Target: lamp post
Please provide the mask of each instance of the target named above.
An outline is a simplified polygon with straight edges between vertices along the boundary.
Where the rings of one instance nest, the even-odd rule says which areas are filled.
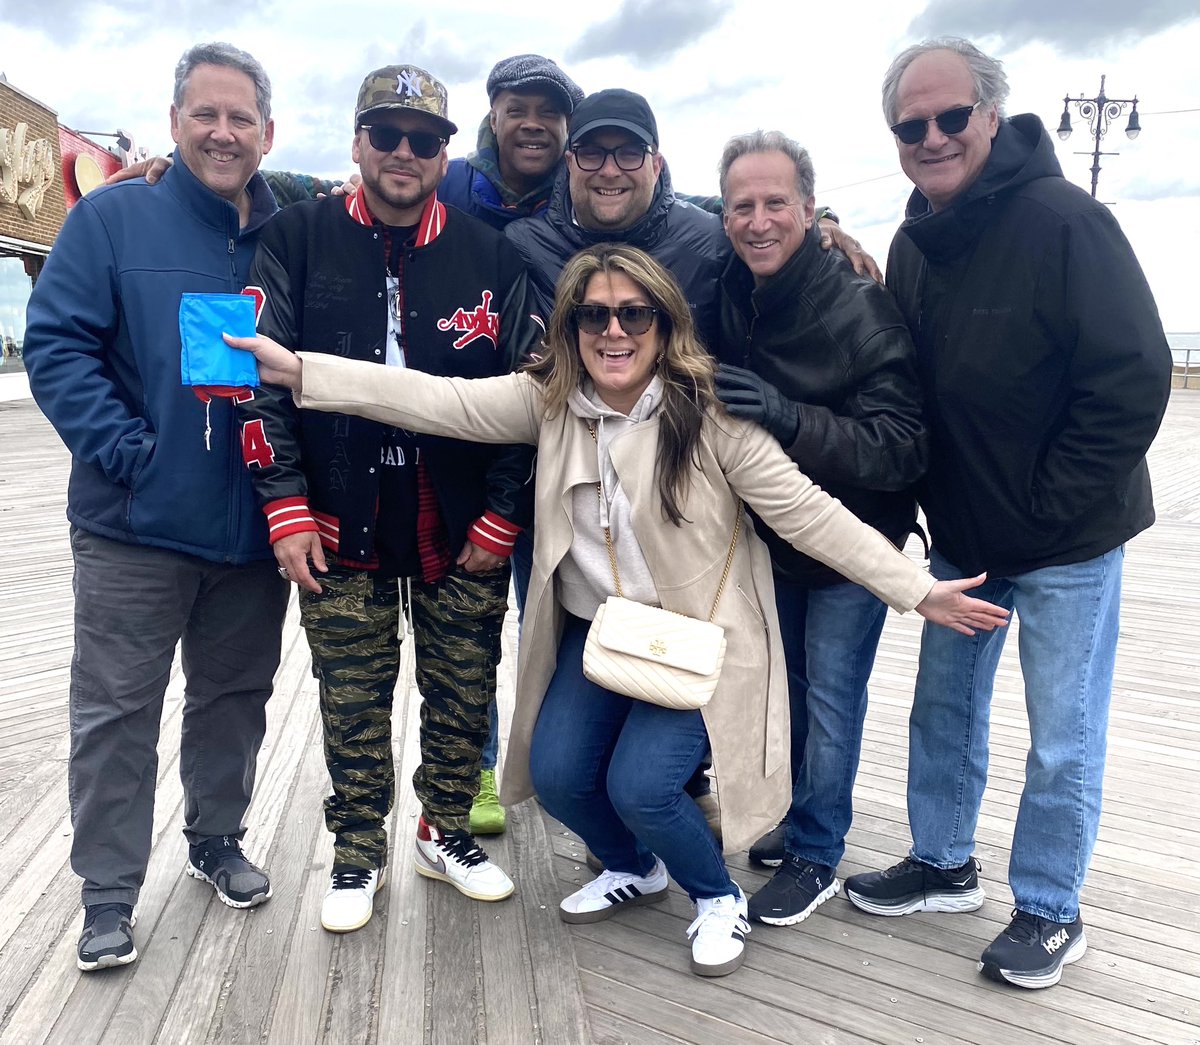
[[[1070,106],[1074,105],[1083,119],[1087,120],[1094,145],[1092,152],[1093,164],[1091,168],[1091,196],[1096,198],[1099,174],[1101,169],[1099,159],[1101,155],[1118,155],[1114,153],[1101,151],[1100,144],[1108,130],[1110,122],[1120,116],[1128,106],[1132,107],[1125,131],[1128,138],[1135,139],[1141,131],[1137,109],[1138,99],[1109,99],[1104,92],[1106,75],[1102,75],[1098,96],[1091,98],[1065,96],[1063,112],[1057,132],[1059,138],[1065,141],[1072,133]],[[1089,155],[1085,152],[1076,154]]]

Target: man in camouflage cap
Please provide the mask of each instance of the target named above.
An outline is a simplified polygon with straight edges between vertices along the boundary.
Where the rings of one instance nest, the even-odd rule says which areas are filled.
[[[280,567],[301,589],[301,613],[318,679],[332,794],[325,802],[327,828],[336,836],[332,882],[322,908],[322,925],[342,933],[367,924],[387,859],[386,817],[394,801],[390,708],[398,678],[400,615],[406,608],[414,635],[417,684],[421,692],[421,763],[413,779],[421,810],[414,863],[419,874],[448,882],[475,900],[501,900],[513,892],[513,883],[476,843],[468,828],[495,681],[509,582],[508,558],[517,534],[531,518],[531,448],[479,445],[426,437],[356,417],[296,410],[289,394],[265,387],[243,406],[245,456],[270,523],[272,545]],[[357,96],[352,154],[363,179],[357,192],[291,206],[267,228],[249,280],[265,294],[258,331],[295,350],[332,352],[383,366],[408,366],[443,376],[481,377],[510,372],[540,340],[521,259],[498,232],[439,201],[438,189],[447,167],[446,142],[457,129],[447,115],[446,90],[429,72],[411,65],[393,65],[368,74]]]

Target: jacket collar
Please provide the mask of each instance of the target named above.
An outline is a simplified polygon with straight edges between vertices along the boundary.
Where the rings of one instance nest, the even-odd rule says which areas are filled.
[[[171,166],[163,175],[162,182],[181,202],[187,210],[205,224],[233,237],[244,236],[255,232],[279,210],[278,205],[261,172],[255,171],[246,187],[251,201],[250,219],[244,229],[240,225],[240,216],[236,206],[214,192],[198,179],[188,167],[178,147],[173,153]]]
[[[415,247],[425,247],[438,237],[444,229],[447,213],[446,206],[438,200],[436,190],[427,197],[417,224],[417,230],[414,242]],[[345,210],[357,224],[370,227],[377,223],[370,210],[366,199],[360,188],[345,196]]]
[[[501,174],[498,157],[498,143],[490,125],[490,113],[484,117],[479,129],[476,150],[468,155],[466,162],[484,182],[480,187],[485,193],[488,203],[500,208],[514,210],[523,215],[533,214],[547,203],[551,195],[559,169],[565,165],[562,161],[551,170],[541,184],[525,194],[520,194],[505,183]]]
[[[823,251],[820,246],[821,234],[814,219],[799,247],[778,272],[768,277],[760,284],[756,284],[752,273],[736,253],[732,253],[723,273],[722,280],[725,291],[747,317],[769,314],[777,310],[794,308],[796,298],[804,289],[820,268],[830,260],[825,255],[835,253]]]
[[[995,204],[1032,181],[1047,177],[1063,178],[1062,171],[1040,118],[1032,114],[1022,114],[1001,120],[987,162],[975,182],[956,200],[947,207],[935,212],[919,189],[913,191],[906,209],[906,219],[900,228],[926,257],[935,262],[948,261],[962,254],[975,243],[995,212]]]

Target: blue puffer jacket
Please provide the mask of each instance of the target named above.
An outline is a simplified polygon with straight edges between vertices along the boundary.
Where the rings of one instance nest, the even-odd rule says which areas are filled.
[[[237,563],[271,557],[265,523],[241,458],[239,429],[231,400],[217,398],[211,402],[211,450],[205,447],[206,406],[181,382],[179,308],[182,292],[240,292],[263,224],[278,209],[266,182],[256,173],[249,185],[253,206],[250,224],[240,231],[237,208],[212,192],[192,174],[178,153],[158,187],[136,180],[96,190],[73,207],[30,297],[24,359],[34,397],[73,455],[66,515],[78,527],[110,539],[173,549],[214,561]]]

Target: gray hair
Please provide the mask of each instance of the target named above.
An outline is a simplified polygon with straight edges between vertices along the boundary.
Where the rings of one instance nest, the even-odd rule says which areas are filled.
[[[882,108],[889,127],[898,121],[897,99],[899,82],[903,74],[915,59],[932,51],[945,50],[959,55],[966,62],[972,78],[976,101],[984,108],[995,106],[999,116],[1004,116],[1004,104],[1010,90],[1001,62],[986,55],[966,39],[948,36],[930,39],[909,47],[894,59],[884,77],[882,91]]]
[[[264,127],[271,119],[271,84],[268,76],[260,62],[248,53],[223,42],[211,42],[195,45],[184,52],[176,67],[173,102],[177,110],[182,107],[183,97],[191,74],[198,65],[212,65],[228,67],[246,74],[254,84],[257,105]]]
[[[794,164],[796,173],[796,188],[802,199],[806,200],[814,195],[815,171],[808,151],[792,139],[778,131],[764,131],[760,129],[731,138],[725,145],[718,166],[720,193],[724,201],[728,171],[734,162],[741,157],[749,154],[771,152],[779,152],[791,159]]]

